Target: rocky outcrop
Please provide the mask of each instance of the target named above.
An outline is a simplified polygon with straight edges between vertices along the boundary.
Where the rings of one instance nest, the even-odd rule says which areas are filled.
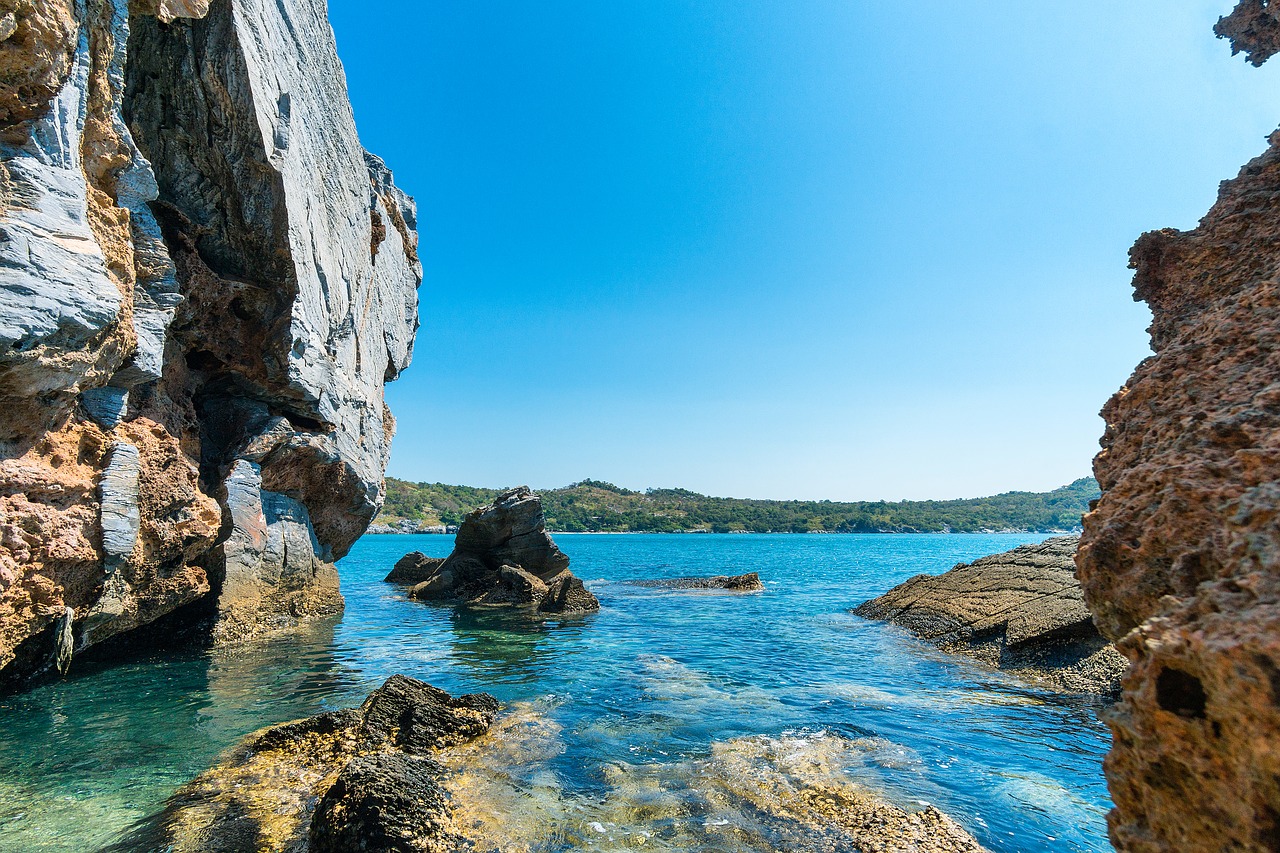
[[[415,550],[397,561],[390,573],[384,578],[384,582],[414,585],[424,582],[437,573],[445,562],[445,558],[433,558]]]
[[[651,588],[663,588],[677,590],[722,590],[734,592],[756,592],[765,590],[757,572],[753,572],[735,576],[686,577],[632,581],[633,585]]]
[[[1220,187],[1217,202],[1193,231],[1162,230],[1144,234],[1131,249],[1135,295],[1152,309],[1151,356],[1102,410],[1107,426],[1094,467],[1103,495],[1085,520],[1078,563],[1085,596],[1100,628],[1132,662],[1120,705],[1109,718],[1114,744],[1105,765],[1115,809],[1109,817],[1113,843],[1123,851],[1227,850],[1264,852],[1280,849],[1280,548],[1280,137],[1274,133],[1268,150]],[[1245,0],[1218,28],[1258,65],[1279,45],[1274,4]]]
[[[411,596],[421,600],[480,606],[529,606],[541,613],[556,614],[599,610],[599,602],[568,569],[569,559],[547,534],[540,498],[524,486],[501,493],[491,504],[470,512],[459,527],[453,553],[410,591]],[[413,554],[402,559],[396,566],[417,560]]]
[[[54,0],[46,3],[0,2],[0,364],[0,686],[12,687],[51,665],[68,607],[76,652],[177,611],[211,622],[217,640],[238,639],[341,608],[333,565],[378,511],[393,421],[383,402],[383,387],[409,363],[416,321],[417,264],[414,203],[396,188],[386,167],[359,146],[323,0]]]
[[[221,762],[176,793],[161,814],[144,822],[111,850],[122,851],[171,851],[177,853],[345,853],[356,850],[400,851],[422,853],[463,849],[465,839],[452,821],[449,798],[441,782],[443,769],[432,756],[441,750],[470,741],[489,730],[499,706],[488,694],[469,694],[456,698],[423,682],[397,675],[368,697],[359,709],[336,711],[264,730],[248,737]]]
[[[893,621],[948,652],[964,654],[1016,675],[1072,691],[1111,695],[1117,692],[1127,661],[1097,632],[1073,572],[1078,537],[1059,537],[958,565],[940,576],[918,575],[879,597],[863,603],[853,611],[864,618]]]

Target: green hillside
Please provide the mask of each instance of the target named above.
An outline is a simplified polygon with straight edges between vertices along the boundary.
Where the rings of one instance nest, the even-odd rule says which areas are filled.
[[[941,501],[855,502],[758,500],[710,497],[681,489],[651,489],[641,492],[624,489],[605,482],[586,480],[561,488],[541,492],[549,528],[555,531],[624,532],[675,532],[697,530],[720,532],[827,532],[840,533],[903,532],[1059,531],[1077,528],[1089,502],[1100,494],[1093,478],[1084,478],[1048,493],[1010,492],[990,497]],[[467,512],[492,500],[501,490],[439,484],[415,483],[387,478],[387,499],[378,522],[408,519],[436,524],[458,524]]]

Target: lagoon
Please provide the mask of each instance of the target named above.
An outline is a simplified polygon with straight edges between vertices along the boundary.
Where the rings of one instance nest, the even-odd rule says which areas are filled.
[[[853,617],[848,609],[920,572],[937,573],[968,560],[1046,538],[1036,534],[946,535],[555,535],[576,573],[603,602],[597,615],[540,622],[507,613],[460,611],[413,602],[381,578],[410,549],[445,557],[453,537],[436,535],[366,535],[339,565],[347,607],[343,618],[234,653],[149,654],[109,667],[86,668],[65,681],[0,701],[0,851],[84,851],[108,844],[252,729],[358,702],[392,673],[405,673],[454,692],[488,691],[507,705],[504,748],[456,766],[470,790],[489,807],[477,820],[506,815],[504,844],[534,850],[609,849],[787,849],[765,814],[727,811],[710,789],[747,776],[787,780],[800,771],[850,778],[908,809],[934,803],[994,851],[1104,851],[1109,803],[1100,765],[1110,740],[1096,699],[1038,689],[916,640],[898,628]],[[632,580],[759,571],[767,591],[737,595],[638,587]]]

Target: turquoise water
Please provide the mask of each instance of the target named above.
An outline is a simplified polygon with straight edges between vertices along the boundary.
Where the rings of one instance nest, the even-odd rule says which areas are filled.
[[[342,620],[238,653],[143,659],[93,671],[0,703],[0,851],[92,851],[147,814],[243,734],[266,725],[356,703],[391,673],[403,672],[455,692],[489,691],[522,716],[526,741],[505,756],[521,765],[498,774],[511,799],[494,807],[578,822],[582,832],[559,831],[539,849],[600,848],[653,810],[637,801],[640,789],[671,791],[698,785],[710,753],[745,738],[772,751],[820,748],[850,776],[908,808],[927,801],[947,812],[993,851],[1107,851],[1104,815],[1109,805],[1100,767],[1109,738],[1091,701],[1033,688],[920,643],[896,628],[855,618],[847,609],[912,576],[1044,538],[1036,535],[558,535],[575,571],[603,601],[600,614],[540,624],[507,614],[458,612],[406,600],[400,588],[380,582],[394,560],[410,549],[444,557],[452,536],[366,536],[339,565],[347,608]],[[767,592],[742,595],[668,591],[631,586],[627,580],[760,571]],[[656,841],[674,817],[644,817]],[[702,806],[685,803],[675,812],[690,821]]]

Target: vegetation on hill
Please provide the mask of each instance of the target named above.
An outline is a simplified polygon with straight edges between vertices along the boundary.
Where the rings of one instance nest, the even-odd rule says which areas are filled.
[[[821,532],[844,533],[898,532],[1064,531],[1077,528],[1089,502],[1100,494],[1093,478],[1083,478],[1048,493],[1010,492],[990,497],[944,501],[856,502],[758,500],[708,497],[683,489],[650,489],[641,493],[600,481],[586,480],[561,488],[540,492],[549,528],[554,531],[587,532],[675,532],[699,530],[717,532]],[[491,501],[501,490],[439,484],[412,483],[388,477],[386,503],[377,521],[385,523],[404,518],[434,524],[457,525],[468,511]]]

